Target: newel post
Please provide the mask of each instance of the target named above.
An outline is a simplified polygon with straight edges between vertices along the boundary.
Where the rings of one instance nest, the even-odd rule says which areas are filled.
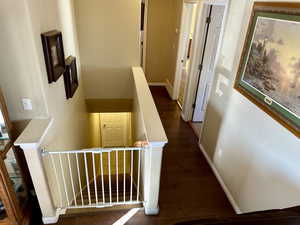
[[[144,179],[144,202],[145,214],[148,215],[155,215],[159,214],[159,203],[158,205],[159,198],[160,184],[161,170],[163,153],[163,149],[166,143],[167,142],[150,142],[150,146],[146,149],[145,156]]]
[[[48,224],[55,223],[58,221],[58,217],[55,206],[54,206],[44,167],[42,159],[42,152],[41,145],[52,123],[52,119],[39,119],[35,120],[32,120],[25,129],[19,137],[15,143],[16,146],[20,146],[24,152],[26,160],[31,176],[34,186],[35,190],[42,213],[43,224]]]

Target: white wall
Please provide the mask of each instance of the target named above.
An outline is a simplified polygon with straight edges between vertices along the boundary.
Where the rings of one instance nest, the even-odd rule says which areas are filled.
[[[79,42],[82,68],[85,87],[86,98],[98,98],[117,99],[132,98],[132,91],[131,72],[131,66],[136,66],[140,64],[139,36],[140,22],[140,0],[121,0],[107,1],[91,0],[87,2],[86,0],[75,0],[76,15],[76,19],[79,37]]]
[[[72,99],[66,101],[63,75],[56,83],[48,84],[40,34],[53,29],[57,29],[62,31],[64,44],[65,56],[68,57],[69,55],[78,56],[76,32],[74,19],[73,4],[73,0],[63,1],[51,1],[27,0],[28,10],[30,16],[32,29],[32,38],[34,41],[37,61],[35,63],[39,66],[37,72],[36,76],[41,78],[47,105],[48,106],[49,116],[54,118],[54,124],[47,137],[45,143],[46,147],[51,148],[58,148],[62,149],[67,148],[82,147],[85,145],[87,126],[87,116],[81,79],[79,79],[80,84],[78,89]],[[80,66],[78,68],[79,78],[81,73]],[[80,65],[80,61],[78,57],[78,64]]]
[[[282,208],[300,205],[300,163],[300,140],[243,96],[233,88],[233,84],[237,71],[251,10],[251,5],[253,1],[245,0],[232,1],[227,22],[221,56],[217,71],[227,77],[231,82],[229,87],[223,86],[224,96],[218,97],[215,93],[217,75],[214,81],[213,92],[209,100],[206,120],[204,126],[203,135],[200,142],[213,161],[217,169],[228,188],[241,211],[246,212]]]
[[[0,15],[1,15],[0,26],[3,31],[1,38],[0,48],[2,53],[0,57],[0,83],[3,89],[10,115],[12,120],[20,120],[38,118],[53,118],[54,122],[45,139],[43,145],[48,150],[53,150],[76,149],[87,147],[88,143],[88,129],[87,114],[83,90],[82,79],[79,80],[79,87],[72,99],[66,100],[63,76],[55,83],[48,84],[47,76],[41,40],[41,33],[54,29],[62,30],[64,47],[66,57],[70,55],[76,56],[78,61],[78,74],[81,74],[74,17],[73,0],[59,1],[61,0],[6,0],[1,2]],[[21,97],[32,98],[33,107],[33,111],[24,111],[21,106]],[[55,184],[52,165],[46,164],[46,170],[49,170],[50,185]],[[58,190],[52,187],[55,202],[58,202]]]
[[[47,142],[49,148],[54,147],[69,148],[75,145],[84,145],[84,138],[79,141],[78,135],[83,136],[87,117],[81,80],[79,88],[72,99],[66,101],[63,75],[56,83],[48,84],[47,76],[42,47],[40,33],[55,29],[62,30],[63,36],[64,48],[66,57],[70,55],[79,56],[78,51],[76,33],[74,22],[73,1],[51,1],[26,0],[16,1],[3,1],[1,8],[1,19],[0,26],[4,29],[3,35],[5,39],[1,41],[0,46],[1,50],[7,54],[1,54],[1,75],[0,80],[7,103],[11,120],[20,120],[36,118],[45,118],[50,117],[54,118],[54,123]],[[21,98],[25,97],[32,99],[33,111],[24,111],[21,104]],[[78,72],[80,77],[80,66]]]
[[[41,77],[38,73],[38,68],[36,54],[32,36],[30,19],[25,0],[5,0],[1,2],[0,13],[0,29],[2,30],[1,34],[0,51],[0,85],[3,90],[9,112],[10,118],[14,120],[28,119],[36,117],[44,117],[48,115],[48,110],[43,89]],[[25,111],[22,109],[21,100],[23,98],[28,98],[32,99],[33,107],[33,111]]]

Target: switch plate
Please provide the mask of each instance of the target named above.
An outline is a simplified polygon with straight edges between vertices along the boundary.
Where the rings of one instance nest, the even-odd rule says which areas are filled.
[[[31,99],[27,98],[23,98],[22,101],[23,108],[24,110],[29,111],[33,109]]]

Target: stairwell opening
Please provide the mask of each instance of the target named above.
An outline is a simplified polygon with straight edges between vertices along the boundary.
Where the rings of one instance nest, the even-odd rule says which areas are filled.
[[[123,113],[89,113],[90,141],[90,145],[88,149],[74,150],[70,151],[56,152],[47,151],[44,156],[44,161],[54,169],[48,175],[49,184],[53,187],[52,194],[56,207],[63,209],[68,209],[68,213],[80,213],[83,209],[90,208],[101,208],[110,207],[125,208],[142,207],[143,200],[142,173],[143,170],[141,165],[143,160],[144,148],[134,146],[132,135],[132,112],[125,112]]]

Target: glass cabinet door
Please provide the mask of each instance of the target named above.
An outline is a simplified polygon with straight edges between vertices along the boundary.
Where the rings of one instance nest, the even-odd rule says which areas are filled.
[[[23,175],[17,159],[12,148],[6,154],[4,161],[7,172],[9,176],[9,179],[11,183],[19,204],[22,209],[24,205],[26,205],[28,198],[27,188],[25,184],[23,179]]]
[[[9,147],[8,145],[10,142],[9,133],[7,125],[4,118],[5,118],[3,113],[0,107],[0,151],[4,151],[5,150]]]
[[[7,214],[2,200],[0,197],[0,224],[4,224],[8,222]]]

